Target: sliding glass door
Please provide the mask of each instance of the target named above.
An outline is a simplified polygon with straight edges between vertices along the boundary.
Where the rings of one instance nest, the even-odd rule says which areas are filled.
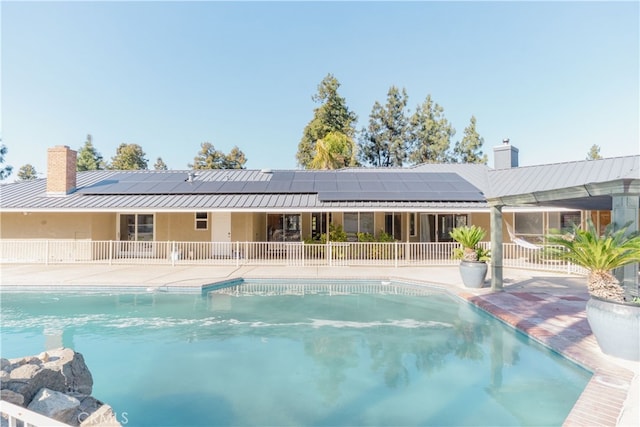
[[[120,245],[120,254],[124,254],[138,256],[150,256],[153,251],[154,229],[154,214],[119,214],[119,239],[122,243]]]

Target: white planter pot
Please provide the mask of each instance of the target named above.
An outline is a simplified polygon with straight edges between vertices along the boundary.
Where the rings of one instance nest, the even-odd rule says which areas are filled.
[[[459,268],[463,283],[466,287],[471,288],[482,288],[484,285],[488,270],[488,266],[486,262],[479,262],[461,261]]]
[[[586,306],[587,319],[594,335],[603,353],[628,360],[640,361],[640,305],[619,303],[603,300],[592,296]]]

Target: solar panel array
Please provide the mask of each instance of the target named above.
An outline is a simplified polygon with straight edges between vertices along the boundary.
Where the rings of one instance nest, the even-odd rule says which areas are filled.
[[[104,180],[78,190],[79,194],[92,195],[165,195],[188,194],[317,194],[319,201],[484,201],[485,197],[480,190],[455,173],[403,171],[368,171],[364,172],[352,171],[276,171],[268,173],[230,170],[213,174],[195,172],[195,176],[190,178],[188,172],[165,171],[150,171],[146,173],[121,173]]]

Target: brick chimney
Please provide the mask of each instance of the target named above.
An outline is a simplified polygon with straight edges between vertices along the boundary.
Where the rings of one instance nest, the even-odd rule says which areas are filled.
[[[74,191],[76,187],[76,181],[77,155],[76,151],[72,150],[67,146],[56,146],[48,149],[47,170],[47,194],[52,195],[65,195]]]
[[[509,139],[504,139],[502,145],[494,147],[494,169],[506,169],[518,167],[518,156],[519,150],[514,146],[510,145]]]

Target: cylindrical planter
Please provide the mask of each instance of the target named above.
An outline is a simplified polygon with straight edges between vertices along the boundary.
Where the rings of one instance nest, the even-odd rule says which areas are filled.
[[[586,306],[587,319],[594,335],[603,353],[628,360],[640,361],[640,305],[619,303],[608,301],[592,296]]]
[[[488,269],[488,266],[486,262],[481,262],[461,261],[459,268],[463,283],[466,287],[473,288],[483,288]]]

